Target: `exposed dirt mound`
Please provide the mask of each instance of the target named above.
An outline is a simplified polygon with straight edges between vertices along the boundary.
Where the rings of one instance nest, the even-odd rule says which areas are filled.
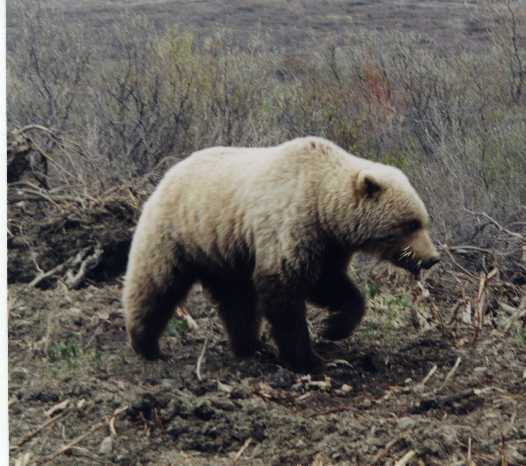
[[[9,207],[8,222],[11,234],[8,241],[8,283],[29,283],[55,269],[60,269],[39,281],[38,286],[44,288],[52,286],[68,271],[75,274],[85,258],[90,257],[98,250],[99,256],[87,269],[82,279],[83,283],[96,282],[110,282],[124,272],[133,231],[139,215],[138,206],[140,202],[130,191],[121,191],[97,198],[60,196],[49,195],[50,200],[44,199],[38,200],[19,195],[13,190]],[[60,201],[50,206],[50,201]]]

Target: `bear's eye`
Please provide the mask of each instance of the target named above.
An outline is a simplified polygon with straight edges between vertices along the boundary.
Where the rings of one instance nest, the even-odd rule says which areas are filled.
[[[422,226],[421,222],[418,220],[411,220],[413,221],[406,222],[403,227],[407,232],[412,233],[418,231]]]

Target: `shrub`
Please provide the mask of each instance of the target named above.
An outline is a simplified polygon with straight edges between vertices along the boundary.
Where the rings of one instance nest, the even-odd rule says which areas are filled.
[[[423,35],[350,32],[349,37],[338,37],[338,47],[333,43],[319,44],[318,48],[298,55],[267,48],[265,37],[257,34],[242,48],[229,30],[197,42],[191,34],[172,29],[159,33],[145,18],[127,14],[104,33],[103,46],[91,48],[80,25],[69,22],[52,10],[22,0],[19,4],[20,30],[8,56],[8,119],[10,127],[36,123],[46,125],[74,140],[82,156],[68,160],[68,169],[82,174],[83,184],[95,179],[106,186],[148,173],[168,155],[182,158],[195,150],[214,145],[268,145],[311,133],[326,137],[359,155],[399,166],[408,174],[430,208],[436,234],[443,240],[460,241],[473,236],[476,227],[463,208],[486,212],[503,222],[517,218],[526,201],[526,111],[525,12],[521,5],[509,1],[481,9],[480,24],[489,31],[490,47],[482,53],[475,51],[450,54]],[[47,144],[53,152],[57,142]],[[54,157],[65,157],[57,150]]]

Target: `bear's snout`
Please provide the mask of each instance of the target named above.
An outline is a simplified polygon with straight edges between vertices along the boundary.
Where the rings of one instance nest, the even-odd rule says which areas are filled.
[[[433,266],[439,262],[440,262],[440,258],[437,256],[436,256],[422,262],[422,268],[426,269],[426,270],[431,268]]]

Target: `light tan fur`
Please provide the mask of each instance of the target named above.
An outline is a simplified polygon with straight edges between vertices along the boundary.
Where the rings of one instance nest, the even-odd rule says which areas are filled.
[[[136,343],[142,338],[157,339],[170,316],[174,305],[183,298],[194,281],[228,274],[243,276],[253,284],[258,296],[258,283],[269,277],[278,277],[277,281],[287,286],[313,286],[328,266],[329,248],[345,252],[347,262],[353,252],[362,249],[397,263],[403,253],[416,264],[438,257],[427,232],[428,215],[424,205],[404,174],[398,169],[354,156],[327,140],[315,137],[305,137],[267,148],[242,148],[214,147],[197,152],[170,169],[145,205],[133,239],[125,281],[124,302],[128,330],[133,345],[140,353],[148,342]],[[412,219],[419,224],[413,231],[405,231],[403,225]],[[162,315],[157,328],[148,334],[148,327]]]

